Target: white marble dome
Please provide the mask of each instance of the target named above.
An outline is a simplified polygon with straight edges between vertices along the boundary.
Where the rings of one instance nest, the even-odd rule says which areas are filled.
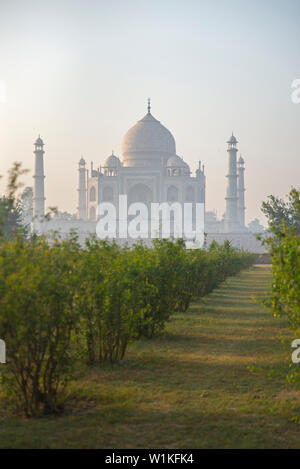
[[[183,168],[184,174],[190,176],[191,171],[189,165],[185,162],[183,160]]]
[[[156,119],[152,115],[149,110],[145,117],[137,122],[133,127],[128,130],[123,139],[122,144],[123,162],[125,166],[148,166],[157,165],[161,166],[163,158],[165,163],[170,156],[176,154],[176,146],[174,138],[170,131],[165,127]]]
[[[170,157],[167,162],[167,168],[172,170],[173,169],[180,169],[182,170],[182,174],[186,175],[190,175],[190,168],[188,164],[180,157],[178,155],[174,155]]]
[[[119,167],[121,163],[118,157],[112,153],[105,161],[103,167],[106,167],[115,168]]]
[[[167,167],[182,167],[186,164],[178,155],[174,155],[170,157],[167,162]]]

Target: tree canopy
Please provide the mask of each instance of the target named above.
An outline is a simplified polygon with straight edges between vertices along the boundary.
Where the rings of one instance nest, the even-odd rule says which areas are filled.
[[[286,201],[273,195],[269,196],[267,201],[262,203],[262,212],[264,213],[268,220],[269,225],[272,230],[276,232],[282,232],[284,226],[287,228],[293,228],[300,235],[300,191],[295,188],[292,188],[288,196],[288,200]]]

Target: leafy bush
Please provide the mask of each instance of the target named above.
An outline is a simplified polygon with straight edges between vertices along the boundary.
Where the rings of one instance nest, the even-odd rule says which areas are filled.
[[[84,360],[91,364],[108,362],[112,364],[123,359],[129,342],[143,336],[149,338],[161,331],[174,311],[186,311],[192,300],[208,293],[227,277],[250,265],[254,256],[232,249],[228,243],[223,246],[214,245],[208,250],[186,250],[183,240],[155,240],[151,249],[141,243],[131,248],[88,238],[84,247],[80,247],[75,236],[66,240],[38,238],[26,239],[17,236],[13,240],[3,242],[0,246],[0,336],[6,340],[8,360],[1,380],[5,388],[21,405],[27,415],[36,415],[47,412],[58,412],[62,409],[64,385],[72,375],[72,370],[76,360]]]
[[[72,333],[78,322],[78,313],[74,307],[74,300],[79,280],[76,265],[78,246],[76,240],[68,240],[63,242],[55,241],[50,245],[42,238],[28,241],[17,238],[12,241],[0,244],[0,337],[5,338],[8,355],[8,364],[3,368],[2,381],[9,394],[17,402],[21,403],[26,415],[36,415],[42,412],[59,412],[61,393],[65,380],[69,375],[73,361],[71,343]]]
[[[269,247],[272,259],[272,288],[270,296],[265,301],[266,306],[269,306],[274,317],[278,317],[284,319],[292,330],[297,338],[299,338],[300,326],[300,192],[293,188],[291,189],[287,203],[274,197],[270,197],[270,202],[263,204],[263,208],[268,217],[271,235],[265,242]],[[291,364],[291,370],[287,374],[288,381],[296,383],[300,381],[299,366]]]
[[[274,316],[282,316],[287,320],[291,328],[296,331],[300,329],[300,236],[295,231],[283,228],[281,239],[279,243],[272,242],[272,270],[273,276],[271,302],[271,306]]]
[[[271,235],[265,242],[269,246],[272,258],[272,272],[273,276],[272,293],[268,303],[272,310],[274,316],[283,316],[294,330],[300,329],[300,191],[292,188],[289,195],[287,203],[279,200],[274,197],[270,198],[273,203],[264,203],[263,207],[268,217]]]
[[[137,336],[138,323],[144,312],[143,304],[149,287],[144,281],[142,256],[135,255],[137,250],[131,251],[127,248],[121,248],[115,243],[107,243],[93,238],[86,241],[86,248],[82,252],[80,264],[82,282],[79,289],[78,304],[82,320],[82,327],[81,336],[83,337],[84,347],[88,357],[88,361],[91,365],[96,362],[101,363],[108,361],[113,363],[123,358],[129,341]]]

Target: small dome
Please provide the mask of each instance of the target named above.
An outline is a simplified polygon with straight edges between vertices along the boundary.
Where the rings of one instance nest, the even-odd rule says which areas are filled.
[[[81,157],[80,161],[79,159],[79,164],[83,166],[86,164],[86,163],[83,157]]]
[[[238,142],[234,135],[233,136],[233,132],[232,135],[229,139],[227,143],[233,144],[237,144]]]
[[[238,161],[239,164],[244,164],[244,160],[242,156],[240,154],[240,157]]]
[[[43,146],[44,144],[43,140],[39,137],[41,136],[39,136],[34,144],[39,146]]]
[[[105,161],[103,167],[106,168],[106,167],[113,168],[118,168],[120,165],[121,164],[119,158],[115,155],[112,153]]]
[[[167,167],[173,167],[180,168],[185,166],[189,166],[177,155],[174,155],[170,157],[167,162]]]
[[[170,157],[167,162],[167,168],[170,169],[175,170],[179,169],[181,171],[176,175],[184,175],[189,176],[190,174],[190,169],[189,165],[185,162],[184,162],[182,158],[177,155],[174,155]]]
[[[184,172],[186,175],[190,175],[190,168],[188,164],[182,160],[184,171]]]

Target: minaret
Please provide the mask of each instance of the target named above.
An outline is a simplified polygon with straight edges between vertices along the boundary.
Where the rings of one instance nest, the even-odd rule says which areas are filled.
[[[242,229],[246,228],[245,227],[245,194],[244,173],[245,169],[244,164],[244,160],[241,155],[238,161],[238,215],[239,223]]]
[[[197,196],[197,202],[206,204],[205,203],[206,181],[206,177],[204,173],[204,166],[203,164],[201,168],[201,161],[199,161],[198,164],[198,168],[196,171],[196,177],[198,181]]]
[[[43,149],[44,145],[43,141],[39,136],[34,144],[35,148],[34,152],[35,156],[35,164],[34,185],[34,210],[33,214],[35,218],[40,218],[44,217],[45,211],[44,183],[44,163],[43,158],[45,153]]]
[[[78,167],[79,175],[78,197],[78,218],[82,220],[86,220],[87,218],[87,194],[86,173],[86,169],[85,167],[86,163],[82,156],[79,162],[79,169]]]
[[[230,233],[239,232],[238,211],[237,181],[237,141],[233,133],[228,142],[228,150],[227,148],[228,156],[228,166],[227,183],[226,202],[225,225],[225,232]]]

